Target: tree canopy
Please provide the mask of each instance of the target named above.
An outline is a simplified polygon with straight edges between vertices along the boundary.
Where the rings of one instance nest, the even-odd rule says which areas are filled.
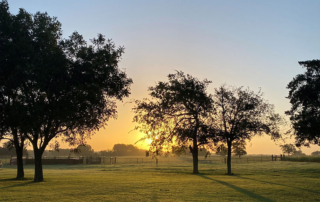
[[[63,136],[64,140],[74,145],[83,143],[86,137],[91,135],[100,128],[105,126],[107,121],[111,118],[116,118],[116,100],[121,100],[130,94],[130,87],[132,80],[128,78],[125,72],[119,69],[118,64],[124,51],[124,47],[116,47],[114,43],[100,34],[88,44],[79,33],[75,32],[67,39],[61,39],[61,24],[56,17],[51,17],[46,13],[30,14],[21,8],[17,15],[11,15],[5,6],[6,19],[1,20],[1,29],[5,23],[10,29],[0,30],[1,44],[0,73],[1,77],[0,98],[5,111],[13,106],[21,108],[19,116],[22,121],[13,121],[16,125],[18,131],[21,131],[25,138],[29,140],[33,146],[35,159],[35,181],[43,181],[41,157],[49,142],[59,136]],[[17,116],[6,113],[5,120],[13,120]],[[1,3],[2,8],[6,3]]]
[[[285,145],[280,145],[282,152],[289,155],[292,154],[293,154],[297,151],[295,145],[293,144],[283,144]]]
[[[222,156],[226,156],[228,152],[228,151],[227,147],[223,144],[220,144],[220,145],[216,147],[216,154]]]
[[[206,80],[201,81],[195,78],[190,75],[186,75],[182,72],[177,72],[174,74],[168,74],[168,82],[159,82],[153,87],[149,88],[151,99],[137,100],[133,109],[135,113],[134,122],[141,124],[136,128],[145,134],[144,139],[153,139],[152,145],[156,152],[162,150],[164,145],[176,144],[180,146],[184,146],[188,147],[193,155],[193,172],[198,174],[198,148],[208,143],[207,133],[205,133],[207,127],[205,123],[206,118],[208,118],[209,112],[213,110],[212,100],[211,96],[207,94],[206,89],[210,81]]]
[[[235,155],[239,156],[239,159],[242,155],[246,155],[247,154],[246,149],[246,142],[244,141],[237,141],[239,142],[234,142],[232,146],[232,153]]]
[[[309,146],[309,144],[315,144],[320,145],[320,79],[320,60],[311,60],[309,61],[303,61],[298,63],[304,68],[306,68],[305,74],[299,74],[293,78],[293,80],[286,86],[289,90],[289,94],[287,98],[290,99],[291,107],[286,113],[290,118],[294,132],[297,146],[303,145],[305,146]]]
[[[315,151],[310,154],[313,156],[320,156],[320,151]]]
[[[228,174],[231,174],[231,155],[232,143],[242,141],[249,140],[256,135],[269,134],[273,139],[280,138],[280,125],[283,121],[282,117],[275,113],[273,106],[263,99],[263,94],[260,92],[255,93],[248,88],[243,90],[243,87],[230,87],[223,85],[218,88],[216,88],[213,97],[216,112],[211,114],[211,131],[213,142],[221,142],[227,144],[228,150],[227,164],[228,168]]]

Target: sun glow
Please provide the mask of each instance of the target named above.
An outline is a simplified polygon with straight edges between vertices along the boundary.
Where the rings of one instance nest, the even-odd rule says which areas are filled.
[[[151,144],[153,140],[149,138],[144,141],[149,145]]]

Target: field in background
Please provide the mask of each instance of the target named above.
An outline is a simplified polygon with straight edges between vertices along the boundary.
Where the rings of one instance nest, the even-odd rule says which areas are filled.
[[[11,164],[10,163],[10,161],[11,157],[9,156],[0,156],[0,159],[3,165]]]
[[[320,162],[320,156],[289,156],[284,159],[286,161],[303,162]]]
[[[0,172],[0,201],[124,201],[320,201],[320,163],[303,163],[297,162],[275,161],[248,163],[233,163],[233,176],[225,175],[226,165],[222,163],[199,163],[200,175],[192,175],[192,165],[186,157],[180,157],[178,162],[159,163],[159,167],[152,163],[133,164],[128,163],[124,164],[72,165],[44,165],[44,172],[45,182],[37,183],[32,182],[34,170],[32,165],[25,165],[26,180],[12,180],[16,173],[15,166],[4,165],[4,167]]]

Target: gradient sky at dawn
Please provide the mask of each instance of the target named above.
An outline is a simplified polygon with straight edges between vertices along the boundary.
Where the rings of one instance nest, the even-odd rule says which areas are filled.
[[[38,11],[47,12],[51,16],[56,16],[62,24],[63,35],[66,39],[74,31],[78,31],[88,41],[100,33],[113,40],[117,46],[125,46],[125,52],[120,65],[134,81],[130,98],[118,103],[118,120],[109,120],[107,128],[101,130],[88,141],[95,151],[110,149],[117,143],[133,144],[143,135],[136,131],[128,132],[134,128],[132,108],[132,103],[123,104],[133,99],[141,99],[148,96],[147,87],[154,85],[157,81],[166,80],[166,76],[176,70],[181,70],[201,79],[207,78],[213,82],[209,88],[209,93],[213,93],[213,89],[225,83],[229,85],[250,87],[251,90],[257,91],[261,88],[265,98],[274,105],[277,112],[284,115],[284,111],[290,108],[289,100],[285,98],[288,93],[286,86],[294,76],[305,71],[298,65],[298,61],[320,59],[320,0],[273,0],[263,1],[251,0],[207,1],[203,0],[195,1],[181,0],[143,1],[121,0],[115,1],[97,0],[93,1],[77,0],[27,0],[8,0],[11,13],[16,14],[19,8],[23,8],[32,14]],[[248,145],[247,150],[249,154],[278,154],[282,151],[269,137],[256,137]],[[320,150],[319,146],[301,149],[308,154],[315,150]],[[142,143],[137,143],[137,147],[146,148]]]

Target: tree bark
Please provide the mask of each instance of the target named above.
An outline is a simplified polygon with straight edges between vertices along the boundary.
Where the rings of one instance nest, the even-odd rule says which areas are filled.
[[[23,179],[24,177],[23,159],[22,156],[23,158],[23,146],[21,149],[20,144],[19,146],[15,146],[16,153],[17,159],[17,174],[16,179]]]
[[[43,153],[40,149],[34,148],[35,167],[34,182],[40,182],[44,180],[43,177],[42,159],[42,155]]]
[[[18,132],[19,131],[15,128],[13,128],[12,131],[13,137],[13,141],[16,153],[17,161],[17,174],[16,179],[23,179],[24,177],[23,159],[23,152],[24,142],[24,138],[21,137],[19,141]]]
[[[231,150],[232,142],[231,140],[227,140],[228,151],[227,156],[227,170],[228,170],[227,174],[229,175],[233,174],[231,172]]]
[[[197,139],[196,136],[193,140],[193,146],[192,150],[193,160],[193,174],[197,174],[199,173],[198,168],[198,150]]]

